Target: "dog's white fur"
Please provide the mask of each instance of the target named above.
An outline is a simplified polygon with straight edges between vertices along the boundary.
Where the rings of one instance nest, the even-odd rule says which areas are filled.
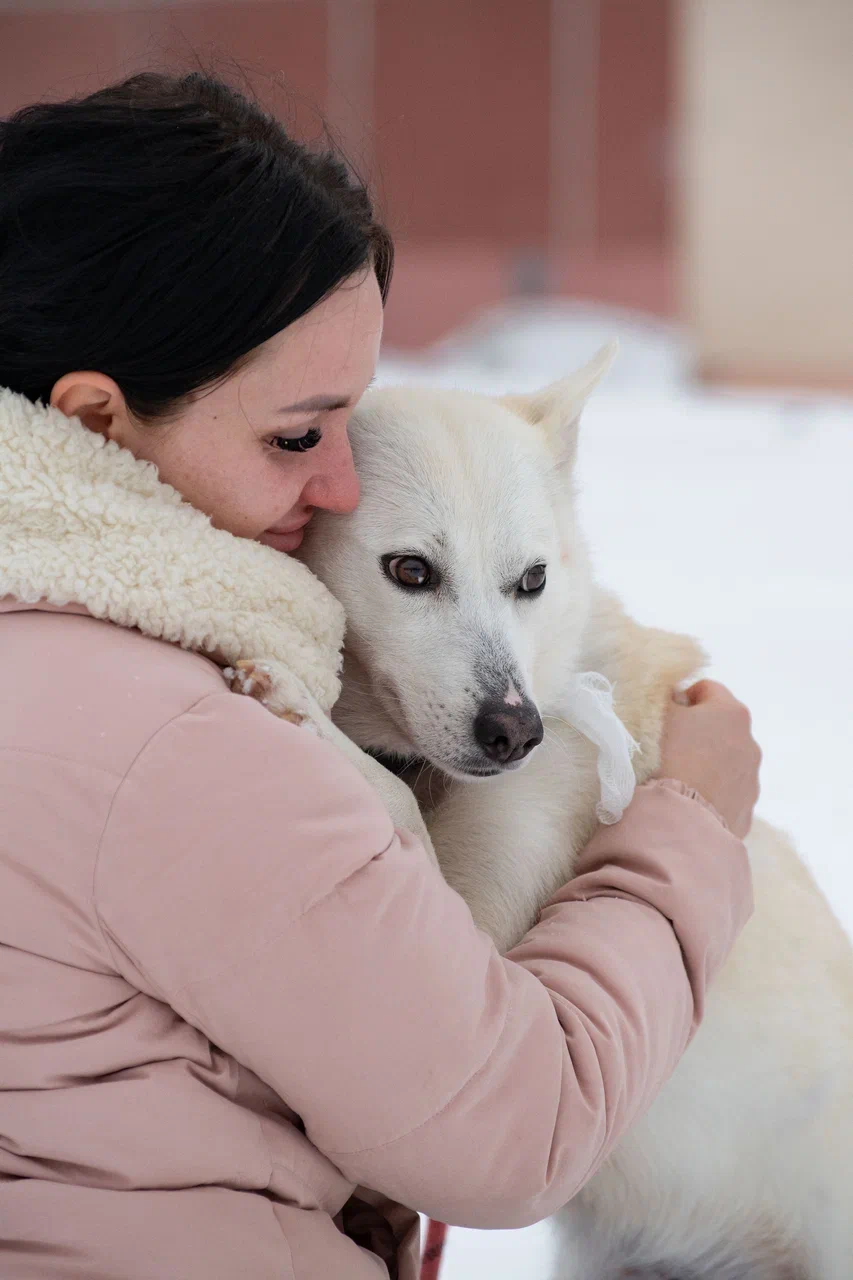
[[[705,660],[691,640],[636,625],[594,581],[585,545],[576,525],[572,474],[579,414],[613,354],[605,350],[587,368],[533,396],[490,398],[454,391],[389,389],[368,393],[354,417],[351,435],[364,496],[354,516],[317,518],[304,557],[345,606],[349,622],[342,697],[334,717],[360,745],[416,761],[434,845],[446,877],[466,898],[478,923],[505,949],[524,933],[549,895],[571,875],[574,857],[593,829],[597,788],[594,749],[561,718],[568,681],[579,670],[599,670],[615,684],[617,710],[642,749],[636,765],[640,780],[654,773],[665,706],[672,685],[694,674]],[[853,1276],[853,951],[817,888],[785,837],[758,821],[749,840],[758,909],[712,993],[703,1025],[668,1086],[580,1195],[559,1216],[560,1280],[610,1280],[628,1267],[696,1280],[845,1280]],[[499,694],[532,698],[544,718],[546,737],[525,763],[484,783],[469,776],[484,761],[471,729],[480,702]],[[424,556],[441,575],[441,586],[431,591],[404,591],[383,572],[382,557],[392,553]],[[511,588],[535,563],[547,563],[547,585],[539,598],[519,598]]]

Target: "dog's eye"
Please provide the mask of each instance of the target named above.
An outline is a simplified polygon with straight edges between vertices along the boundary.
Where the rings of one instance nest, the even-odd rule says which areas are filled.
[[[383,557],[382,563],[386,573],[401,586],[412,589],[423,589],[437,586],[439,581],[438,576],[428,561],[416,556],[399,555]]]
[[[518,591],[523,594],[536,594],[542,591],[546,582],[546,566],[543,564],[538,564],[531,567],[523,576],[518,585]]]

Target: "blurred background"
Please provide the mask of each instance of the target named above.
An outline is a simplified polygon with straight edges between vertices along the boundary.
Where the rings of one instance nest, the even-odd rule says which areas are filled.
[[[260,97],[311,138],[323,116],[358,169],[370,179],[399,243],[398,276],[388,314],[388,343],[409,350],[437,340],[486,307],[514,297],[578,297],[687,321],[694,341],[695,368],[708,380],[852,388],[850,300],[853,289],[853,168],[849,158],[853,107],[853,8],[848,0],[196,0],[188,2],[115,0],[0,0],[0,114],[37,97],[69,96],[151,64],[190,64],[197,58],[226,72],[241,68]]]
[[[642,620],[699,635],[712,658],[711,670],[750,705],[764,754],[761,813],[789,830],[847,928],[853,932],[853,244],[853,5],[850,0],[165,0],[0,0],[0,115],[37,98],[66,98],[151,66],[204,66],[250,88],[301,136],[320,140],[324,122],[373,189],[397,242],[397,269],[388,310],[381,379],[460,385],[489,392],[536,387],[571,370],[615,334],[621,341],[621,359],[585,414],[579,465],[583,517],[600,575]],[[521,1232],[451,1232],[443,1280],[538,1280],[550,1274],[550,1239],[546,1225]]]

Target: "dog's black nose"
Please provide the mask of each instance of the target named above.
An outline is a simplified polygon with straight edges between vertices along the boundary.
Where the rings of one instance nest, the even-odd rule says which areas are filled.
[[[508,705],[505,701],[496,699],[483,704],[474,722],[474,734],[478,743],[490,758],[502,764],[519,761],[529,754],[543,739],[543,725],[539,714],[533,703],[525,699],[516,706]]]

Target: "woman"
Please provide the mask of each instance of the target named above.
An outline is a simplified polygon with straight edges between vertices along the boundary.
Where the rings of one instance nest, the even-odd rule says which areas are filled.
[[[291,557],[314,510],[350,511],[359,497],[345,427],[376,366],[392,250],[362,191],[332,158],[307,153],[255,107],[213,79],[144,75],[82,100],[20,111],[0,133],[0,408],[0,978],[0,1245],[3,1277],[151,1280],[413,1277],[416,1269],[416,1209],[469,1226],[517,1226],[550,1214],[586,1180],[673,1070],[701,1015],[704,994],[751,910],[749,876],[742,842],[757,794],[757,755],[744,710],[718,686],[701,686],[672,711],[661,780],[640,790],[621,823],[596,834],[574,879],[515,953],[502,959],[427,857],[409,793],[331,729],[343,619],[327,591]]]

